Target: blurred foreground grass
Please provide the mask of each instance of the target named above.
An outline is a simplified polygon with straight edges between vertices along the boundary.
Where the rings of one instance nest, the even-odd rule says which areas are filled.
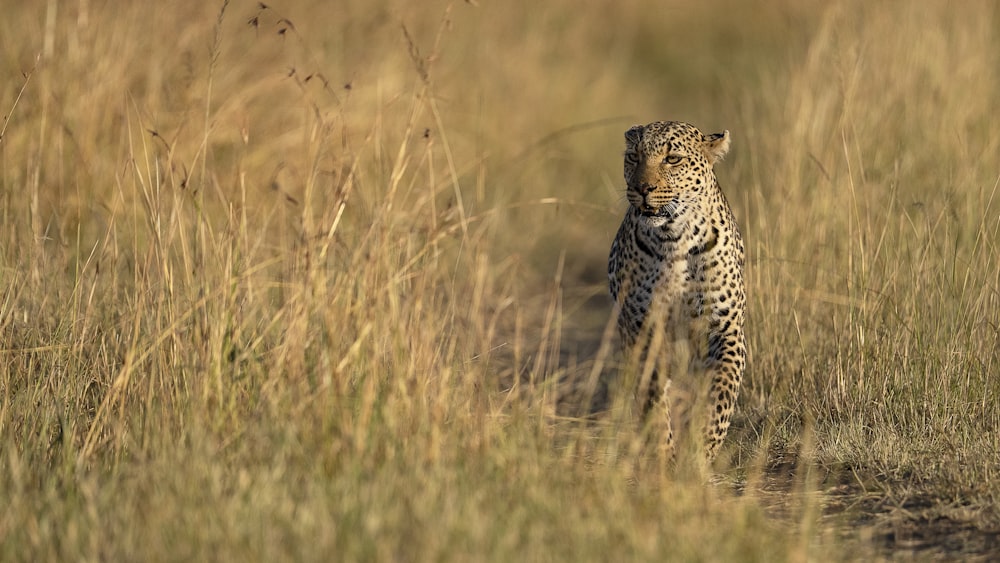
[[[608,560],[804,560],[914,553],[987,558],[998,549],[1000,282],[1000,127],[1000,12],[988,2],[900,4],[781,2],[758,7],[738,2],[570,4],[298,2],[264,7],[254,2],[161,4],[52,1],[12,6],[0,24],[2,136],[0,143],[0,474],[0,559]],[[735,428],[714,473],[666,471],[635,458],[629,415],[616,405],[590,422],[578,418],[595,376],[614,373],[614,342],[606,334],[605,258],[624,206],[620,176],[621,133],[629,124],[679,118],[708,131],[731,129],[735,151],[717,170],[747,239],[752,361]]]

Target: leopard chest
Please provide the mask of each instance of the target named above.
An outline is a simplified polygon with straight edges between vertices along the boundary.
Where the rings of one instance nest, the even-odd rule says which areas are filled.
[[[620,305],[619,326],[623,334],[630,339],[636,338],[649,314],[663,315],[665,320],[694,318],[703,315],[704,293],[710,276],[702,255],[711,251],[708,244],[712,239],[702,236],[704,229],[680,219],[648,218],[631,212],[625,218],[614,243],[609,264],[609,275],[612,295]]]

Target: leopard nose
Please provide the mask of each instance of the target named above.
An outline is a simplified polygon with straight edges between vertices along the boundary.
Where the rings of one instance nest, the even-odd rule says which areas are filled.
[[[654,187],[652,184],[646,183],[639,183],[637,187],[637,192],[643,196],[647,195],[653,191]]]

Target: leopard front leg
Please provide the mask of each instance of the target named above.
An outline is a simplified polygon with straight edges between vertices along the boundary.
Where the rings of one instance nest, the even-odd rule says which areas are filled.
[[[738,396],[745,365],[745,346],[742,333],[734,333],[712,339],[722,345],[711,353],[706,366],[707,376],[711,378],[708,394],[709,412],[706,441],[707,456],[710,461],[715,458],[727,434]]]
[[[672,418],[670,364],[671,356],[663,324],[663,315],[653,316],[654,321],[639,332],[639,339],[634,339],[628,334],[622,334],[630,357],[630,371],[635,374],[633,389],[635,405],[639,412],[640,427],[645,447],[651,447],[660,453],[660,459],[671,460],[675,457],[675,422]]]
[[[675,452],[675,438],[671,413],[669,393],[670,389],[670,379],[660,375],[660,371],[654,367],[647,377],[648,384],[639,386],[638,398],[641,403],[641,419],[643,428],[648,440],[653,441],[666,460],[673,459]]]

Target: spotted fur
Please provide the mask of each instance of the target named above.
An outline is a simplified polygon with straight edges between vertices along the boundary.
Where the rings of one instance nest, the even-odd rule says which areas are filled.
[[[729,151],[730,132],[705,136],[690,124],[679,122],[658,122],[630,128],[625,134],[624,174],[629,207],[611,248],[608,271],[611,291],[618,310],[618,327],[624,347],[640,373],[637,398],[645,421],[654,410],[665,425],[664,447],[672,452],[679,413],[697,404],[706,404],[709,410],[706,419],[707,455],[713,459],[728,432],[746,363],[746,348],[744,332],[745,294],[743,278],[744,246],[733,214],[717,182],[712,166]],[[678,379],[692,384],[670,387]]]

